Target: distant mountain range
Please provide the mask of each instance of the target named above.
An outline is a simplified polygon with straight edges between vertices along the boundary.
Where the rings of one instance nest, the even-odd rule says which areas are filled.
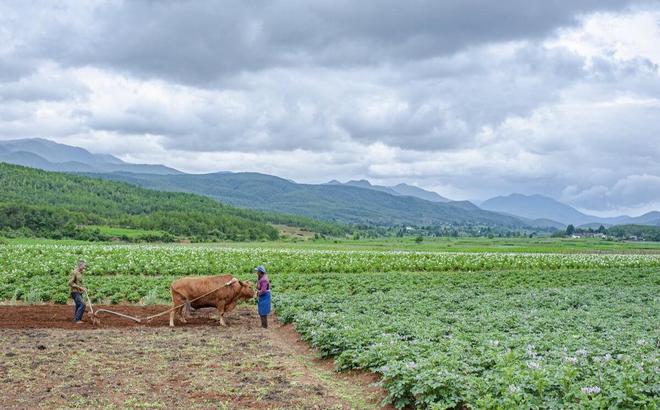
[[[266,174],[221,172],[208,174],[187,174],[162,165],[130,164],[110,155],[93,154],[81,148],[64,145],[43,139],[0,141],[0,161],[52,171],[80,173],[105,179],[122,181],[157,190],[194,193],[210,197],[222,202],[241,207],[281,212],[323,220],[347,223],[391,226],[396,225],[479,224],[494,226],[553,228],[562,229],[569,224],[577,226],[591,226],[623,224],[660,225],[660,212],[651,212],[638,217],[621,216],[610,218],[603,218],[583,213],[570,206],[545,196],[514,194],[492,198],[482,203],[479,207],[468,201],[452,201],[434,192],[405,184],[390,186],[373,185],[368,180],[354,180],[343,183],[335,180],[325,184],[300,184],[293,181]]]
[[[59,172],[101,173],[116,172],[130,172],[168,175],[181,173],[180,171],[161,165],[135,164],[127,163],[111,155],[93,154],[84,149],[57,143],[41,138],[0,141],[0,162]]]
[[[434,192],[425,190],[421,188],[403,183],[393,186],[386,186],[372,185],[368,180],[352,180],[345,183],[342,183],[336,180],[332,180],[327,185],[337,185],[350,186],[380,191],[396,196],[410,196],[433,202],[450,202],[452,201]]]
[[[572,224],[576,226],[582,225],[592,227],[602,224],[607,227],[612,225],[627,224],[652,225],[660,226],[660,212],[655,211],[636,217],[632,217],[625,215],[614,217],[600,217],[583,213],[572,207],[546,196],[536,195],[511,194],[507,196],[500,196],[489,199],[481,204],[482,209],[488,210],[535,220],[542,219],[559,222],[564,225]]]
[[[102,178],[122,181],[157,190],[195,193],[211,197],[225,203],[242,207],[282,212],[336,222],[385,226],[399,225],[480,224],[496,226],[522,227],[528,224],[516,217],[482,210],[468,202],[433,202],[411,196],[395,195],[377,189],[365,188],[342,184],[300,184],[278,177],[256,173],[225,173],[197,175],[186,174],[174,175],[160,175],[123,173],[97,174]]]

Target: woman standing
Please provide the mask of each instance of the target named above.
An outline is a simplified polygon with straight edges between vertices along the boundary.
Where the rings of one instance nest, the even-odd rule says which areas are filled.
[[[271,308],[271,301],[270,284],[267,276],[265,267],[260,265],[255,270],[258,276],[257,284],[258,306],[258,312],[260,316],[262,328],[267,328],[267,316],[270,312]]]

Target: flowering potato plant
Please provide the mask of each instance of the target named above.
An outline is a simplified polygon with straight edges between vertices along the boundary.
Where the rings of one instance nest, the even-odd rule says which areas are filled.
[[[390,400],[398,407],[451,408],[462,405],[479,408],[657,408],[659,395],[660,366],[658,362],[660,273],[655,269],[622,269],[442,273],[438,274],[418,273],[283,275],[278,278],[280,293],[275,301],[280,320],[293,323],[298,332],[324,355],[335,357],[338,369],[359,368],[381,373]]]

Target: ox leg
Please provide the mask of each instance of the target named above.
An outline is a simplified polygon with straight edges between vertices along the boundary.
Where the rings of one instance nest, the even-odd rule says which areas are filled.
[[[231,303],[227,305],[224,307],[224,311],[220,314],[220,324],[223,326],[227,326],[225,322],[224,321],[224,315],[229,313],[234,310],[236,306],[236,302],[231,302]]]
[[[175,305],[176,307],[178,298],[177,299],[178,294],[172,289],[171,288],[172,303],[174,307]],[[170,316],[169,325],[170,327],[174,327],[175,310],[170,311]]]
[[[224,320],[225,308],[225,303],[223,302],[219,302],[216,307],[217,307],[218,313],[219,313],[220,323],[221,326],[226,327],[227,325]]]
[[[233,302],[231,303],[225,307],[224,311],[226,312],[224,313],[228,313],[234,310],[237,304],[236,302]]]
[[[191,309],[192,311],[190,302],[186,300],[185,305],[181,308],[183,320],[185,324],[186,323],[185,321],[186,319],[190,319],[192,318]]]
[[[179,319],[182,323],[186,324],[187,323],[185,311],[185,305],[183,306],[177,310],[178,316],[179,314]]]
[[[187,323],[185,319],[181,315],[182,308],[171,310],[170,315],[170,324],[169,322],[170,327],[174,327],[174,322],[175,316],[178,316],[182,323]],[[173,306],[177,306],[185,301],[185,298],[181,294],[177,292],[173,289],[171,289],[172,299]]]
[[[179,302],[175,304],[178,305],[184,303],[186,303],[184,305],[177,309],[175,311],[181,323],[186,324],[187,322],[186,313],[186,309],[189,305],[188,301],[184,296],[179,294]]]

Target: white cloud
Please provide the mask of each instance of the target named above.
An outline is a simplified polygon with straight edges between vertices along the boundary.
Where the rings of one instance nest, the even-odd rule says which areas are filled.
[[[617,181],[611,186],[604,186],[600,185],[582,189],[574,184],[565,188],[562,194],[562,199],[573,203],[582,208],[602,212],[614,209],[639,213],[657,209],[659,202],[657,193],[660,189],[660,176],[644,174],[642,175],[631,175]]]
[[[454,198],[482,198],[511,192],[544,193],[599,212],[645,209],[660,202],[659,189],[641,190],[660,177],[660,8],[651,2],[585,1],[531,5],[526,1],[479,5],[485,14],[474,16],[475,3],[443,2],[419,8],[371,7],[368,3],[338,2],[313,4],[282,0],[259,6],[239,2],[231,15],[209,3],[140,3],[68,4],[58,7],[0,7],[0,138],[45,137],[138,162],[161,163],[195,173],[223,170],[266,172],[305,182],[367,178],[377,183],[410,182]],[[464,30],[468,22],[479,23],[480,30]]]
[[[624,14],[600,13],[588,17],[579,28],[571,28],[561,29],[558,37],[553,43],[569,49],[590,59],[594,59],[606,56],[623,61],[643,56],[656,64],[660,64],[660,49],[656,43],[660,21],[660,14],[656,7],[640,7],[637,12]]]

